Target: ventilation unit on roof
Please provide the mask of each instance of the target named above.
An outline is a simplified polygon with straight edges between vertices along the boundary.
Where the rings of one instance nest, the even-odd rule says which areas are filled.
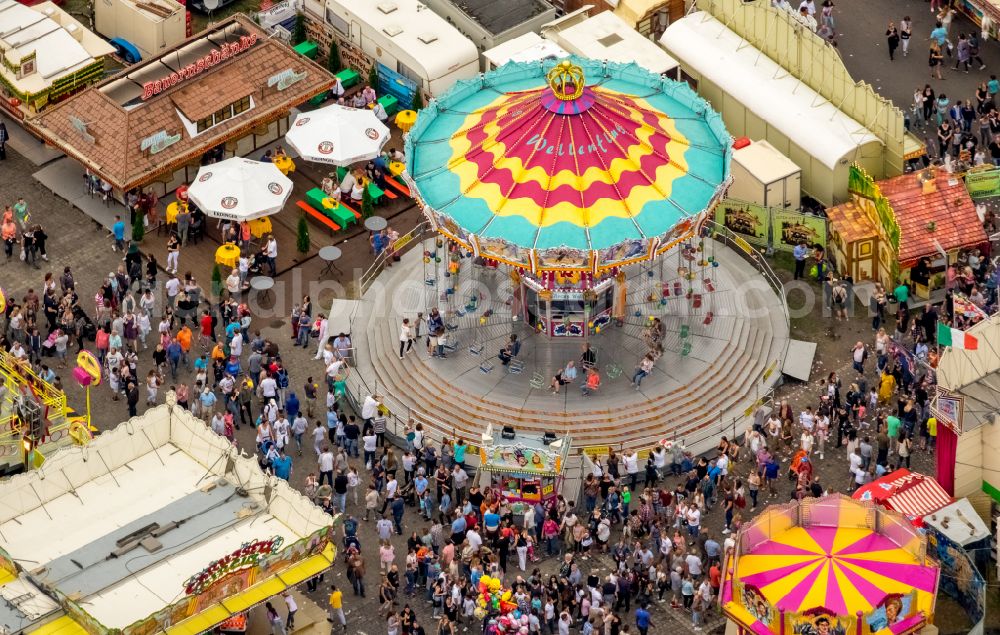
[[[622,37],[616,33],[612,33],[602,38],[598,39],[598,41],[601,45],[605,47],[609,47],[614,45],[623,41]]]
[[[377,5],[377,7],[382,13],[387,15],[397,10],[399,6],[394,2],[388,1],[386,2],[382,2]]]
[[[384,33],[390,37],[394,37],[402,32],[401,28],[395,25],[388,25],[382,28]]]
[[[438,37],[433,33],[426,33],[418,36],[418,38],[422,43],[426,44],[430,44],[437,41]]]

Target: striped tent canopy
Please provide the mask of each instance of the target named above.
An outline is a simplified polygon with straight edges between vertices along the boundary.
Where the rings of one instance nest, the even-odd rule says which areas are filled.
[[[926,554],[926,538],[896,512],[881,510],[845,496],[833,495],[769,508],[741,530],[732,566],[727,570],[722,605],[728,615],[756,632],[784,632],[779,615],[807,621],[820,614],[832,624],[857,624],[857,633],[880,633],[885,623],[899,626],[895,633],[909,633],[932,618],[940,568]],[[855,619],[859,612],[863,616],[860,626]]]
[[[933,478],[918,473],[914,473],[904,468],[899,469],[857,489],[853,494],[853,498],[864,501],[869,500],[900,513],[915,521],[954,502],[954,498]]]
[[[648,257],[688,236],[720,197],[729,181],[731,138],[717,113],[685,84],[657,76],[633,64],[623,65],[573,57],[568,60],[508,64],[477,79],[457,83],[453,89],[422,111],[407,138],[407,172],[414,192],[427,215],[442,233],[484,256],[533,269],[606,269],[630,260]]]

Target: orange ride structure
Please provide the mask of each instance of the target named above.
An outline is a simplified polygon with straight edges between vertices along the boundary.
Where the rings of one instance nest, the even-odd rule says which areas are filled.
[[[939,579],[939,567],[927,554],[927,540],[903,515],[837,494],[769,507],[739,531],[734,551],[727,553],[720,601],[723,611],[741,634],[778,635],[901,635],[918,632],[932,622]]]

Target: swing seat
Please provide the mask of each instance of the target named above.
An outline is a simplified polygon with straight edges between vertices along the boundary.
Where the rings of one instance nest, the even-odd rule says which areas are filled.
[[[662,290],[662,298],[666,298],[670,297],[670,291],[668,286],[664,285],[663,289]]]
[[[694,294],[693,297],[693,308],[698,309],[696,308],[701,308],[702,304],[702,295],[700,294]]]
[[[542,389],[545,385],[545,379],[543,375],[537,372],[535,372],[529,382],[530,386],[535,389]]]
[[[708,325],[712,323],[714,316],[713,312],[709,311],[706,315],[706,316],[703,321],[703,325]]]
[[[713,281],[709,278],[704,278],[703,282],[705,286],[708,291],[713,292],[715,291],[715,289]]]
[[[685,341],[682,347],[681,353],[682,357],[686,357],[690,354],[692,347],[691,341]]]
[[[521,374],[524,369],[524,362],[520,360],[516,359],[512,359],[506,366],[507,372],[509,374]]]
[[[479,365],[479,369],[483,374],[487,374],[491,372],[495,367],[493,363],[489,361],[485,361]]]
[[[425,285],[430,286],[435,286],[436,282],[437,281],[433,278],[429,278],[425,279]]]
[[[450,352],[455,352],[459,346],[461,342],[457,338],[453,338],[449,337],[443,347],[444,350]]]
[[[480,343],[477,343],[469,347],[469,353],[476,356],[480,355],[484,349],[484,344]]]
[[[621,367],[617,363],[609,364],[606,370],[606,376],[610,379],[616,379],[622,375],[623,371]]]
[[[682,256],[685,260],[689,261],[693,261],[695,260],[695,256],[693,252],[686,250],[682,253]]]
[[[682,295],[683,291],[682,283],[679,281],[675,281],[673,284],[673,292],[674,296],[678,296]]]
[[[680,337],[683,339],[689,337],[690,331],[690,327],[686,324],[682,324],[680,328]]]

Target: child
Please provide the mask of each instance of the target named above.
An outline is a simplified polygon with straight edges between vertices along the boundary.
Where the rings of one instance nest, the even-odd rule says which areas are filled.
[[[354,503],[356,506],[358,503],[358,494],[357,492],[360,481],[357,469],[351,464],[347,472],[348,482],[348,491],[351,495]]]

